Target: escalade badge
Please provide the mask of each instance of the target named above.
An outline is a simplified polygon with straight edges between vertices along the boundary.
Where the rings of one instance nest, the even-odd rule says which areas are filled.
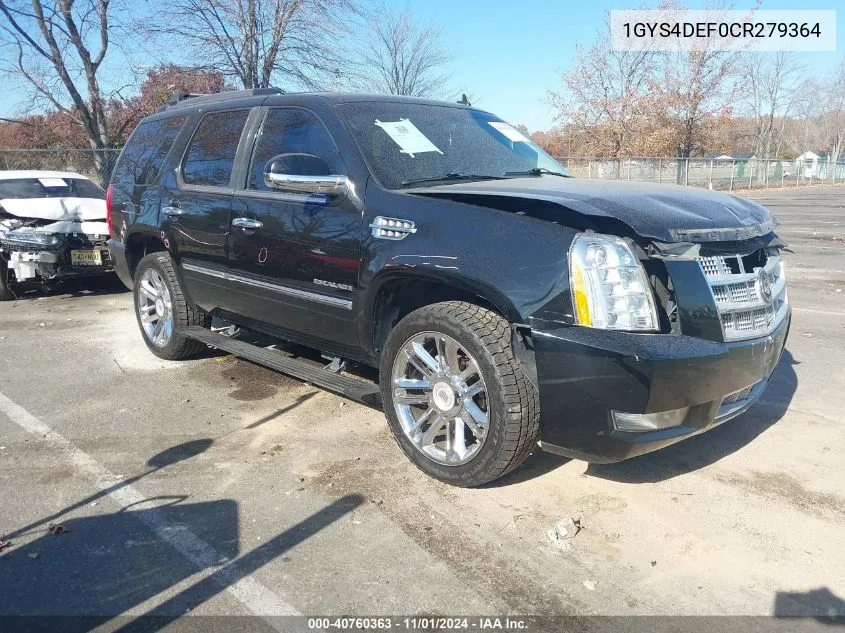
[[[771,303],[773,297],[772,294],[772,286],[770,276],[765,270],[760,270],[758,284],[761,297],[766,303]]]

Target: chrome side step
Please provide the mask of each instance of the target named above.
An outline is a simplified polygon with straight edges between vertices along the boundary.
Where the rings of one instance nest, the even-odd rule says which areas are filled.
[[[381,399],[378,385],[338,374],[309,362],[293,358],[279,351],[237,340],[201,327],[188,327],[185,334],[190,338],[203,342],[210,346],[227,352],[233,355],[256,363],[359,402],[372,408],[381,409]]]

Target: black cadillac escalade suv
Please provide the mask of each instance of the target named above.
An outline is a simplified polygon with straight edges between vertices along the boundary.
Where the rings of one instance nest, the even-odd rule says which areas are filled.
[[[722,423],[747,409],[763,390],[780,357],[791,319],[775,218],[758,204],[722,193],[671,186],[576,179],[522,134],[492,114],[464,105],[395,97],[336,94],[285,94],[269,89],[182,98],[139,124],[121,154],[109,190],[109,246],[117,272],[134,291],[136,315],[147,346],[161,358],[181,360],[211,345],[383,408],[399,445],[423,471],[452,484],[467,486],[489,482],[517,467],[538,443],[546,450],[598,462],[616,461],[668,445]],[[244,330],[315,348],[333,361],[326,368],[209,328],[214,316]],[[378,387],[342,372],[345,360],[379,368]]]

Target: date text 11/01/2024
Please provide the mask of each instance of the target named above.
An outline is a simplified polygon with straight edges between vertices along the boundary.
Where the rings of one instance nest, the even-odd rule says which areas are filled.
[[[307,623],[309,630],[324,630],[328,629],[355,630],[369,629],[374,630],[388,630],[392,629],[403,630],[439,631],[444,630],[527,630],[530,624],[526,619],[520,618],[483,616],[485,617],[382,617],[368,618],[364,617],[332,618],[309,618]]]

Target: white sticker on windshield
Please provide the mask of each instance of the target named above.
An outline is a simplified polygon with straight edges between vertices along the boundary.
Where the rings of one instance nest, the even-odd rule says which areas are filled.
[[[513,142],[530,142],[524,135],[507,123],[499,121],[489,121],[489,125],[501,133]]]
[[[375,125],[384,130],[400,148],[400,152],[408,154],[412,159],[417,154],[429,152],[437,152],[443,155],[443,152],[439,149],[408,119],[400,119],[399,121],[387,122],[375,121]]]
[[[40,184],[45,187],[67,187],[66,181],[60,178],[38,178]]]

